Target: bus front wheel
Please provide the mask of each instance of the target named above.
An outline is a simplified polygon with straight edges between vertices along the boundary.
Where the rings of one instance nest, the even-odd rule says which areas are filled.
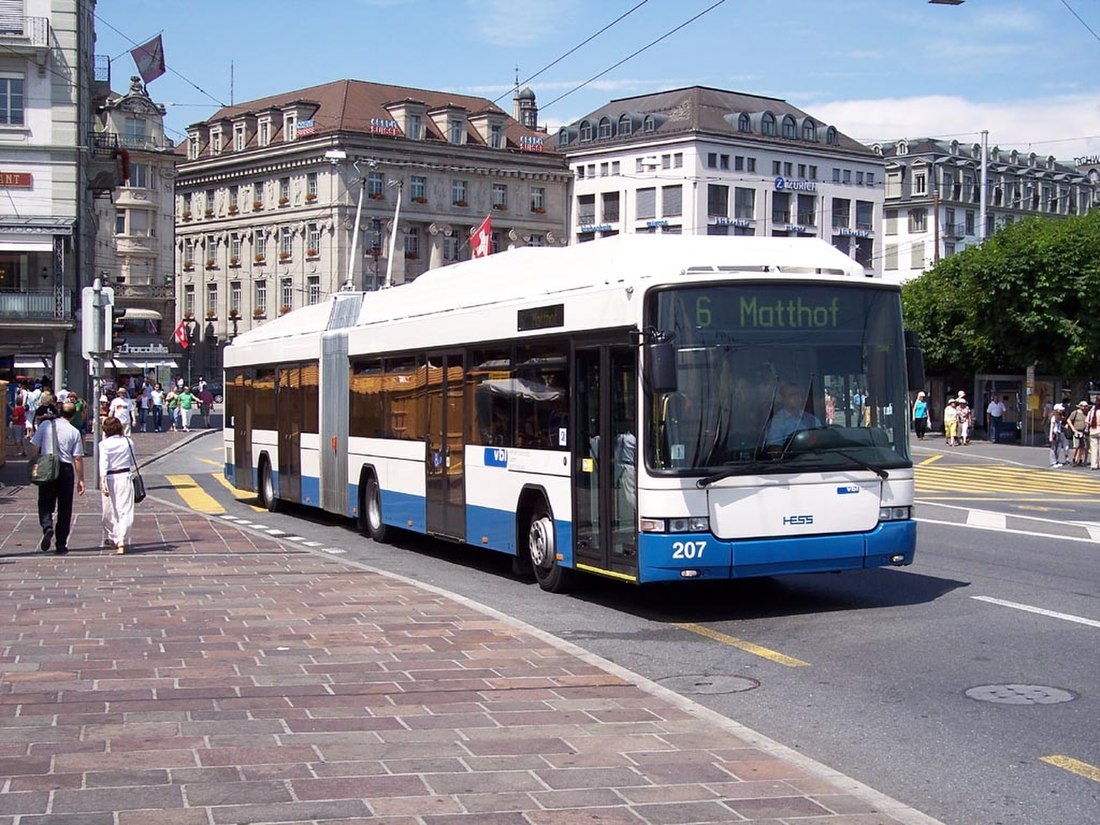
[[[364,500],[361,506],[361,518],[369,537],[374,541],[380,543],[386,543],[389,537],[390,529],[383,521],[380,485],[373,475],[367,480],[364,495]]]
[[[273,513],[278,511],[279,507],[279,500],[276,495],[270,463],[268,460],[264,459],[261,466],[260,475],[260,492],[261,502],[268,511]]]
[[[562,567],[557,561],[556,534],[553,520],[546,504],[540,503],[533,510],[530,517],[527,536],[527,550],[536,579],[540,587],[548,592],[559,593],[564,592],[570,587],[572,571]]]

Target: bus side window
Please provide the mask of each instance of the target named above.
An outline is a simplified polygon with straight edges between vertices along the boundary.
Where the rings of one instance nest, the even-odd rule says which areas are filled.
[[[467,415],[470,431],[467,435],[468,442],[488,446],[512,446],[513,422],[515,398],[515,374],[512,362],[511,347],[495,349],[471,351],[469,359],[470,366],[466,374],[467,392],[467,404],[473,404]]]

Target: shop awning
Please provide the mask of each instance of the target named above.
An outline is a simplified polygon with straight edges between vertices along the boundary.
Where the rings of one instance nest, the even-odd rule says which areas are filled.
[[[0,238],[0,252],[52,252],[53,248],[53,244],[52,239],[29,239],[7,240]]]
[[[151,309],[127,307],[123,319],[126,320],[154,320],[158,321],[163,319],[161,313]]]

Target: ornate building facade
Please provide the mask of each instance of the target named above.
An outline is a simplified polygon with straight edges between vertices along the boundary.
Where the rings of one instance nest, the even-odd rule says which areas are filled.
[[[190,126],[176,168],[176,292],[178,316],[200,327],[208,364],[214,366],[216,344],[275,315],[314,302],[343,287],[368,290],[412,280],[425,270],[470,257],[469,232],[491,215],[495,248],[562,243],[566,240],[564,214],[570,176],[559,153],[533,124],[538,120],[533,94],[517,92],[516,111],[529,119],[527,126],[483,98],[351,80],[342,80],[224,108],[207,120]]]

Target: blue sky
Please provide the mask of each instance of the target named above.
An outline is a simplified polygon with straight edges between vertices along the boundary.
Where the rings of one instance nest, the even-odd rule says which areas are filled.
[[[167,106],[170,135],[178,141],[187,125],[204,119],[231,97],[237,103],[345,77],[497,98],[509,112],[516,65],[523,81],[623,15],[622,20],[530,82],[540,105],[540,122],[554,130],[612,99],[697,84],[783,98],[855,138],[866,141],[935,136],[976,142],[987,129],[990,144],[1069,159],[1100,153],[1100,0],[968,0],[961,6],[930,5],[924,0],[575,0],[534,3],[496,0],[193,0],[97,0],[97,52],[113,57],[112,86],[123,91],[135,67],[127,52],[136,43],[162,33],[169,73],[148,85],[152,99]],[[666,34],[664,39],[578,90],[572,90]]]

